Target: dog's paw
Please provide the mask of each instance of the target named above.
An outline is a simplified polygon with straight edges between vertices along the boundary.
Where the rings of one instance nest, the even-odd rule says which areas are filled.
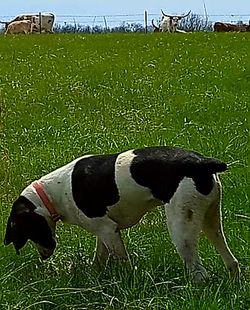
[[[192,282],[196,284],[204,284],[207,280],[208,279],[207,272],[205,268],[201,266],[198,266],[200,267],[192,271],[191,275],[192,279]]]
[[[239,264],[237,260],[235,260],[228,268],[230,276],[231,279],[234,280],[239,278],[240,276],[240,269]]]

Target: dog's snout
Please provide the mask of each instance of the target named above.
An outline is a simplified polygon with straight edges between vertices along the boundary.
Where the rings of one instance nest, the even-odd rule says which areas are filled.
[[[44,260],[48,259],[53,253],[53,250],[48,250],[42,249],[44,250],[39,250],[40,256],[41,254],[41,259]]]
[[[43,260],[45,260],[49,258],[52,254],[51,252],[51,254],[45,253],[47,254],[43,253],[40,253],[42,261]]]
[[[41,245],[37,245],[37,248],[41,257],[42,260],[46,260],[47,259],[53,254],[54,250],[54,248],[52,249],[45,248],[40,246]]]

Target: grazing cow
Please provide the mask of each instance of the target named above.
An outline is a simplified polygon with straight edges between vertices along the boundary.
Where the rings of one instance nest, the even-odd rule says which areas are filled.
[[[189,15],[191,11],[190,10],[187,14],[181,15],[173,15],[165,14],[162,9],[161,11],[162,13],[162,18],[160,24],[160,28],[162,32],[181,32],[185,33],[185,31],[178,29],[177,28],[179,21]]]
[[[0,23],[5,23],[5,27],[7,28],[9,24],[15,21],[29,20],[33,22],[34,23],[36,27],[35,26],[33,32],[39,32],[41,27],[41,29],[42,32],[47,32],[52,33],[53,31],[53,27],[55,19],[55,18],[54,14],[50,13],[42,13],[41,15],[37,14],[24,14],[16,16],[12,21],[8,22],[2,22]],[[40,25],[40,15],[41,17],[41,26]]]
[[[160,27],[155,25],[154,22],[153,18],[152,20],[153,32],[161,32],[161,31]]]
[[[8,220],[4,242],[6,246],[12,242],[18,254],[28,240],[33,241],[43,259],[49,258],[53,253],[56,246],[55,232],[57,220],[77,225],[96,235],[96,242],[95,264],[100,265],[105,265],[110,256],[119,259],[127,259],[127,253],[121,237],[120,231],[133,226],[138,223],[143,216],[157,206],[165,205],[170,236],[185,264],[191,273],[195,282],[203,282],[206,278],[206,270],[201,264],[197,250],[198,237],[201,230],[205,233],[221,255],[232,276],[239,274],[238,262],[229,249],[223,232],[220,207],[221,187],[217,173],[227,170],[227,165],[221,161],[203,156],[195,152],[173,147],[147,147],[149,148],[136,149],[114,154],[83,156],[64,166],[44,176],[27,186],[14,203]],[[154,225],[150,228],[154,231]]]
[[[32,21],[28,20],[22,20],[18,21],[14,21],[8,24],[6,29],[5,34],[18,34],[22,33],[26,34],[34,32],[33,31],[36,27],[34,23]]]
[[[243,32],[250,31],[250,25],[245,24],[239,25],[232,24],[228,23],[216,22],[214,25],[214,31],[217,32]]]

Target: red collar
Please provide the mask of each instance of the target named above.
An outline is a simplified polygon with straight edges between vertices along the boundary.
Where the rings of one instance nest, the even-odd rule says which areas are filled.
[[[37,181],[32,184],[32,185],[36,191],[36,192],[49,212],[54,222],[56,222],[61,219],[61,215],[58,214],[55,209],[53,205],[45,191],[43,185],[38,181]]]

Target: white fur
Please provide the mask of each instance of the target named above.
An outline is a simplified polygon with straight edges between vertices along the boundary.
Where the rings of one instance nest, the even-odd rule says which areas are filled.
[[[207,210],[213,201],[216,201],[217,191],[215,187],[207,197],[199,193],[196,189],[193,180],[189,178],[184,178],[180,183],[174,195],[170,201],[170,203],[165,205],[168,227],[172,240],[176,247],[179,254],[186,264],[189,269],[193,272],[196,283],[202,281],[206,278],[206,270],[201,265],[197,252],[197,246],[198,236],[202,228],[204,217]],[[190,215],[191,219],[188,219]]]
[[[178,25],[179,19],[175,17],[171,18],[166,16],[163,16],[161,21],[160,24],[160,28],[162,32],[176,32],[177,27]]]
[[[108,216],[114,220],[118,224],[118,228],[122,229],[130,227],[137,223],[143,215],[153,208],[162,204],[162,203],[154,198],[149,188],[142,186],[135,182],[131,175],[130,170],[130,166],[132,161],[135,156],[132,150],[125,152],[120,154],[117,159],[115,169],[115,177],[116,183],[119,193],[120,199],[118,203],[113,206],[109,208]]]
[[[218,177],[214,175],[214,186],[211,192],[206,197],[198,192],[192,179],[188,178],[184,178],[179,185],[169,204],[165,205],[168,227],[171,238],[176,247],[179,254],[185,263],[188,269],[192,272],[194,281],[197,282],[202,282],[207,278],[207,273],[200,261],[197,248],[199,235],[202,230],[210,239],[210,240],[221,255],[226,265],[233,273],[238,272],[238,263],[236,259],[232,254],[226,242],[221,224],[220,203],[220,185]],[[211,235],[207,235],[209,231]]]

